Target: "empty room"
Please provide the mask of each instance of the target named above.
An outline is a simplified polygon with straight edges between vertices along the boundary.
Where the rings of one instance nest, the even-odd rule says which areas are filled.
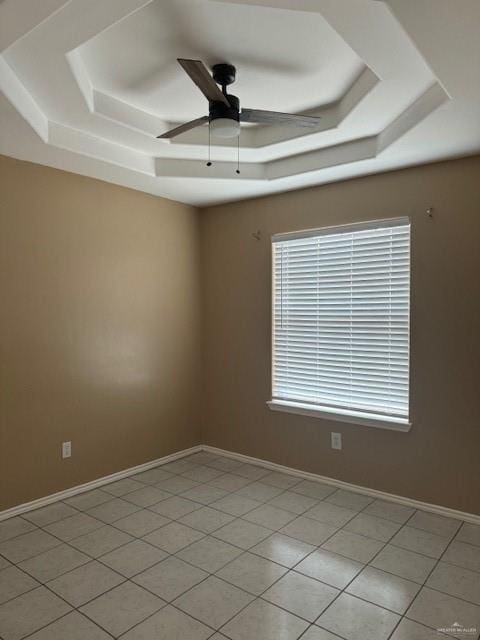
[[[480,0],[0,0],[0,640],[480,640]]]

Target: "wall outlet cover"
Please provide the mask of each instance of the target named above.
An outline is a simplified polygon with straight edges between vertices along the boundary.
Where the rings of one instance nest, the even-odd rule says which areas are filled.
[[[342,448],[342,435],[341,433],[331,432],[331,448],[337,450],[341,450]]]

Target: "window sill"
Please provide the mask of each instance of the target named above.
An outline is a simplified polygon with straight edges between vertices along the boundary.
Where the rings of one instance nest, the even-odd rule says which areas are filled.
[[[315,408],[310,405],[300,403],[277,400],[272,400],[267,402],[268,407],[272,410],[318,418],[322,418],[331,420],[396,431],[405,432],[410,431],[412,424],[407,419],[397,418],[387,418],[383,415],[367,414],[361,412],[351,411],[340,412],[336,410],[323,407],[321,408]]]

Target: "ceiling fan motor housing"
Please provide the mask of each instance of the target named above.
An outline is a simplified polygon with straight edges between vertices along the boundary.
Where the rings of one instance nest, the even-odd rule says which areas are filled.
[[[239,121],[239,111],[240,105],[238,97],[229,94],[225,94],[230,104],[228,107],[224,102],[210,101],[209,104],[209,120],[212,121],[221,118],[229,119]]]
[[[235,81],[236,75],[236,69],[233,65],[225,63],[215,64],[212,68],[212,74],[215,82],[223,87],[227,86],[231,84]]]

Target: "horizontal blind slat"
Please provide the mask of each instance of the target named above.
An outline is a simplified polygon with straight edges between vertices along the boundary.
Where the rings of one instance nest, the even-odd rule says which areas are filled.
[[[402,222],[389,227],[384,220],[378,228],[369,224],[364,228],[330,230],[326,233],[274,240],[273,248],[273,394],[273,398],[375,412],[408,418],[409,370],[410,256],[410,225]]]

